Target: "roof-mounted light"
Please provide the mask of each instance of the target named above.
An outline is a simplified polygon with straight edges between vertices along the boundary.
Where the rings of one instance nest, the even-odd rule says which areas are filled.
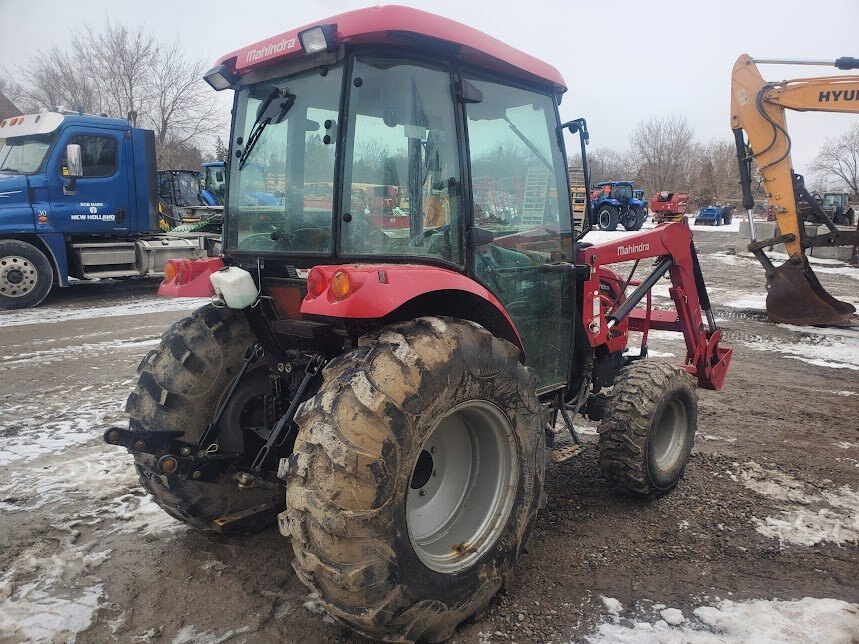
[[[336,25],[332,24],[326,24],[313,27],[299,33],[298,37],[304,50],[306,55],[310,55],[325,51],[334,51],[337,47],[337,42]]]
[[[220,64],[208,71],[203,78],[215,91],[219,91],[230,88],[238,81],[239,75],[231,68],[224,64]]]

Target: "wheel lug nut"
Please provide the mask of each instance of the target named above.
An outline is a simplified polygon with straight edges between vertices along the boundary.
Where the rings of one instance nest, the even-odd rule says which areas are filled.
[[[190,447],[183,447],[181,450],[181,455],[186,457],[190,455],[191,451]]]
[[[426,490],[422,489],[420,490],[419,491],[419,496],[425,496],[426,494]]]
[[[436,447],[434,446],[433,445],[430,449],[430,453],[434,454],[435,452],[436,454]]]
[[[196,479],[200,479],[201,475],[201,473],[199,470],[192,472],[192,478],[196,480]]]
[[[436,469],[434,469],[432,473],[433,476],[438,476],[438,470]]]
[[[138,439],[134,444],[134,449],[138,451],[142,451],[145,447],[146,445],[144,440],[140,439]]]

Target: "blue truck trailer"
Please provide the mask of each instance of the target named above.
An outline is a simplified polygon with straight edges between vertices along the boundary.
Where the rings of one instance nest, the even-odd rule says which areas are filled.
[[[71,279],[160,276],[167,259],[185,258],[194,259],[220,253],[220,232],[166,233],[159,224],[158,195],[154,132],[132,126],[124,120],[88,115],[46,112],[13,117],[0,121],[0,259],[0,310],[33,307],[42,302],[53,286],[66,287]]]

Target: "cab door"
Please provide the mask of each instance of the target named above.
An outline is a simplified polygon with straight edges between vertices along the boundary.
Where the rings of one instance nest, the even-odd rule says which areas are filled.
[[[129,214],[133,191],[127,166],[128,162],[127,141],[122,130],[80,127],[69,128],[61,134],[56,151],[48,168],[53,218],[56,228],[67,234],[121,234],[134,232],[133,219]],[[83,169],[83,176],[77,179],[73,193],[63,189],[69,182],[66,154],[67,144],[80,144]]]
[[[550,96],[466,74],[464,81],[470,85],[468,94],[472,97],[465,107],[473,201],[473,245],[469,260],[470,273],[498,297],[514,321],[524,344],[527,364],[536,370],[539,382],[538,392],[546,392],[565,386],[570,363],[574,287],[572,271],[572,227],[564,155],[557,138],[557,114],[554,99]]]

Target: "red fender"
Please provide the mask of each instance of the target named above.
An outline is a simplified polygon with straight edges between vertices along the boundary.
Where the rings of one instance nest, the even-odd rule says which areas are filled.
[[[500,301],[488,290],[467,276],[450,270],[426,265],[395,264],[321,265],[313,268],[308,278],[308,293],[302,302],[300,310],[302,314],[339,318],[360,319],[377,319],[385,317],[414,299],[427,294],[453,291],[475,296],[485,301],[497,310],[508,324],[518,346],[524,353],[524,346],[513,321]],[[345,273],[349,281],[348,295],[338,299],[332,290],[332,279],[337,272]]]

